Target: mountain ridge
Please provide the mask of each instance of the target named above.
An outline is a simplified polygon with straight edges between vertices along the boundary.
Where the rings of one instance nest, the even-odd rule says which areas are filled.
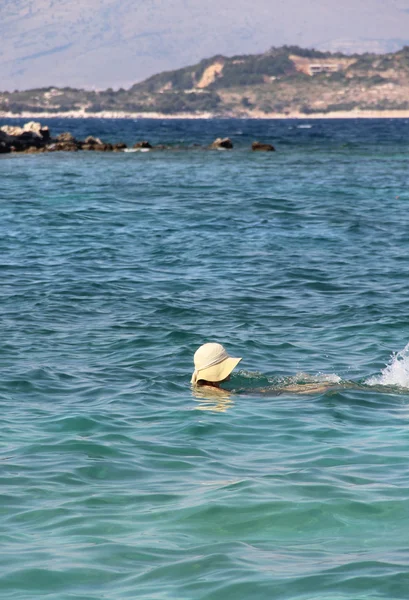
[[[0,114],[44,113],[59,114],[74,112],[86,114],[101,114],[105,112],[175,115],[183,113],[193,115],[206,113],[212,116],[259,116],[274,114],[303,114],[307,115],[351,111],[409,110],[409,45],[396,52],[381,54],[367,53],[350,55],[295,46],[273,47],[261,54],[226,56],[219,54],[183,68],[161,72],[133,85],[128,89],[92,91],[67,87],[51,87],[0,93]]]

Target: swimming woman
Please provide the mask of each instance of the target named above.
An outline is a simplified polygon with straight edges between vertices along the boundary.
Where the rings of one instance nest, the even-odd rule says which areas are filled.
[[[230,380],[230,375],[234,369],[242,359],[231,357],[220,343],[205,343],[197,349],[194,355],[194,364],[195,368],[191,380],[191,384],[197,388],[212,388],[213,393],[218,390],[223,391],[221,384]],[[324,392],[335,385],[331,382],[317,383],[295,384],[286,385],[279,389],[272,390],[268,388],[254,390],[248,390],[255,392],[268,393],[276,395],[286,392],[302,394]]]

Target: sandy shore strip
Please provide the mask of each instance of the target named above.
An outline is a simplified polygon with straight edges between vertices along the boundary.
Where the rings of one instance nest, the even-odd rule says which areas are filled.
[[[385,118],[390,119],[400,118],[409,119],[409,110],[387,110],[383,111],[375,110],[364,110],[342,111],[307,114],[297,112],[285,113],[264,113],[260,111],[250,111],[244,114],[228,114],[220,115],[212,113],[179,113],[171,115],[153,112],[151,113],[144,112],[134,113],[119,111],[104,111],[96,113],[87,112],[83,110],[59,112],[34,112],[24,111],[19,113],[15,113],[0,111],[0,118],[13,119],[47,119],[52,118],[83,119],[87,118],[114,119],[204,119],[227,119],[231,118],[244,119],[352,119],[360,118],[375,119]]]

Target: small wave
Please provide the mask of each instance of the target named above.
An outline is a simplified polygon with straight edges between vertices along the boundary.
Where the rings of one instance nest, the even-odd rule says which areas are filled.
[[[379,385],[392,385],[404,388],[409,388],[409,342],[403,350],[393,354],[388,365],[381,371],[380,375],[373,376],[366,380],[365,383],[370,386]]]
[[[342,381],[341,377],[334,373],[324,374],[326,373],[317,373],[316,375],[312,375],[302,372],[286,379],[287,382],[300,384],[305,383],[339,383]]]
[[[284,389],[290,386],[298,385],[321,384],[335,384],[342,383],[342,378],[334,373],[325,374],[325,373],[310,374],[303,372],[297,372],[296,374],[289,376],[284,376],[271,378],[267,378],[270,385],[278,389]]]
[[[228,385],[229,389],[233,393],[247,393],[256,392],[277,394],[285,392],[306,393],[310,393],[324,391],[330,387],[342,383],[342,379],[334,373],[325,374],[320,372],[314,375],[302,372],[299,372],[291,376],[277,376],[271,377],[258,372],[250,372],[241,370],[233,375],[231,381]]]
[[[304,129],[308,129],[312,128],[312,125],[306,124],[302,125],[298,125],[297,128]]]
[[[126,153],[144,152],[148,152],[151,150],[148,148],[126,148],[122,151]]]

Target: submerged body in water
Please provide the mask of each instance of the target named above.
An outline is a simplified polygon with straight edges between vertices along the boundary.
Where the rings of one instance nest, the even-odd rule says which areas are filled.
[[[407,392],[409,388],[409,344],[400,352],[393,355],[391,361],[382,371],[380,375],[371,377],[363,381],[356,382],[342,379],[337,375],[333,374],[312,376],[305,373],[300,373],[292,377],[271,379],[258,373],[239,372],[231,380],[231,373],[242,359],[231,357],[222,345],[217,343],[206,343],[197,350],[194,357],[195,370],[191,380],[194,396],[198,398],[218,399],[228,399],[235,395],[247,395],[280,396],[286,394],[309,395],[349,389],[375,391],[386,393],[398,393]]]
[[[370,380],[356,382],[342,379],[335,375],[320,375],[315,378],[306,374],[298,374],[294,376],[281,378],[272,380],[258,373],[249,373],[245,371],[238,371],[224,387],[202,386],[196,386],[192,387],[192,393],[197,402],[196,409],[214,412],[225,412],[234,406],[236,400],[255,397],[270,399],[285,397],[290,401],[301,397],[307,400],[321,397],[341,394],[345,391],[355,391],[362,392],[400,395],[409,393],[409,388],[394,384],[370,383]]]
[[[222,385],[230,381],[231,373],[243,358],[234,358],[229,355],[224,347],[218,343],[213,342],[204,344],[198,348],[194,355],[194,361],[195,369],[192,375],[191,382],[194,387],[204,390],[208,390],[212,393],[216,394],[223,394],[227,389]],[[339,382],[339,378],[333,379],[326,378],[325,381],[288,382],[284,385],[280,387],[272,386],[261,387],[244,390],[247,392],[253,392],[276,395],[283,393],[299,393],[303,394],[323,392]],[[310,379],[307,374],[306,379]]]

